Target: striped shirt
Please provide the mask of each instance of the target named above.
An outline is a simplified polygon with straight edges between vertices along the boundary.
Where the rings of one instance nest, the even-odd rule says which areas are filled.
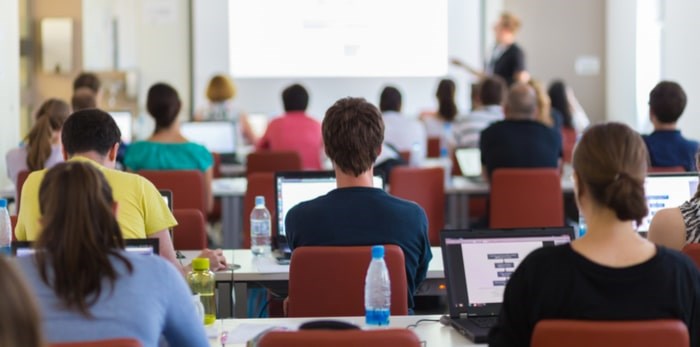
[[[690,200],[682,204],[679,208],[682,214],[683,219],[686,227],[686,240],[685,244],[694,243],[700,242],[700,198],[695,197]]]
[[[480,135],[483,130],[493,123],[504,119],[503,108],[499,105],[489,105],[474,111],[461,121],[454,123],[453,130],[453,135],[454,145],[459,148],[479,148]]]

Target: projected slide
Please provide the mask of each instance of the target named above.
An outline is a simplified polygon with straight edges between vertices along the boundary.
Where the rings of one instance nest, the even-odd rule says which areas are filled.
[[[239,78],[254,77],[306,77],[441,76],[447,72],[447,0],[231,0],[229,4],[230,18],[230,59],[232,75]]]

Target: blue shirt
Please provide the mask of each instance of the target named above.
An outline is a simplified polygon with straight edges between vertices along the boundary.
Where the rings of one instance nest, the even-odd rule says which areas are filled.
[[[99,300],[89,309],[95,319],[86,317],[76,311],[67,310],[53,290],[42,281],[33,257],[29,256],[17,258],[17,264],[34,293],[40,307],[44,333],[49,343],[118,338],[136,338],[146,347],[157,346],[162,334],[168,342],[170,347],[185,346],[207,347],[209,344],[203,325],[195,310],[191,293],[181,274],[169,263],[157,256],[151,256],[123,253],[133,266],[133,272],[129,275],[124,263],[114,258],[112,262],[119,275],[112,290],[108,281],[103,281],[102,290]]]
[[[686,171],[692,172],[696,170],[695,156],[698,150],[698,142],[686,139],[681,134],[679,130],[664,130],[660,131],[655,131],[648,135],[644,135],[643,138],[649,153],[652,167],[666,167],[683,166]]]
[[[409,309],[413,308],[413,295],[417,287],[425,278],[432,255],[427,233],[428,227],[427,218],[422,208],[415,203],[399,199],[391,196],[381,189],[365,187],[353,187],[336,189],[316,199],[298,204],[287,213],[285,221],[286,234],[292,249],[304,246],[340,246],[394,244],[400,247],[404,254],[407,278]]]
[[[141,141],[130,144],[128,148],[125,157],[124,163],[126,167],[133,171],[146,170],[198,170],[203,172],[210,168],[213,164],[213,158],[210,152],[203,146],[192,142],[176,143],[164,143],[149,141]]]

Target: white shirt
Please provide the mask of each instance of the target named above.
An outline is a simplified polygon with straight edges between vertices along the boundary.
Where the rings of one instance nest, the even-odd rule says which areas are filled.
[[[480,133],[490,125],[495,122],[503,120],[504,118],[503,108],[499,105],[487,105],[471,113],[464,119],[454,124],[453,129],[453,145],[460,148],[479,148]]]
[[[413,156],[417,151],[413,148],[415,144],[419,148],[423,159],[427,152],[427,137],[426,130],[422,122],[416,119],[409,118],[397,112],[388,111],[383,113],[383,118],[385,126],[384,142],[392,146],[399,151],[411,151]]]

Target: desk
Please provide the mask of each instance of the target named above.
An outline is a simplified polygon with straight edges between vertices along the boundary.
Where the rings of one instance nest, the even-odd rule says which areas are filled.
[[[425,346],[430,347],[473,346],[488,346],[485,344],[475,344],[470,340],[460,334],[454,329],[448,326],[444,326],[437,322],[422,322],[415,328],[411,328],[416,334],[421,341],[425,341]],[[268,327],[271,325],[277,325],[293,329],[305,322],[320,319],[318,318],[269,318],[267,319],[225,319],[217,321],[215,324],[220,324],[223,331],[229,332],[242,324],[255,325],[262,325]],[[426,319],[439,320],[440,315],[430,315],[426,316],[390,316],[390,327],[395,328],[405,328],[421,319]],[[337,317],[332,319],[343,321],[364,327],[364,317]],[[220,347],[222,342],[217,338],[213,338],[209,340],[212,347]],[[225,346],[245,346],[245,344],[234,344],[232,343]]]
[[[14,184],[11,183],[1,188],[0,189],[0,198],[10,199],[14,199],[15,195],[15,188]]]

